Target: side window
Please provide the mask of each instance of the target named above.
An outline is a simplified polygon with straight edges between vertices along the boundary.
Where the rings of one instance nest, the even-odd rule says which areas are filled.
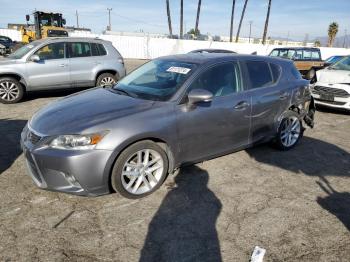
[[[276,82],[277,82],[280,77],[282,70],[280,66],[275,64],[270,63],[270,68],[272,73],[273,79],[274,84]]]
[[[189,88],[189,91],[195,89],[204,89],[210,91],[216,97],[220,96],[224,96],[238,92],[241,90],[240,74],[239,67],[237,63],[226,63],[217,65],[207,70],[203,73],[193,82]]]
[[[86,42],[72,42],[74,43],[69,43],[69,47],[70,55],[71,58],[80,57],[87,57],[91,56],[91,53],[90,44]]]
[[[96,43],[90,43],[92,56],[99,56],[99,52],[98,47]]]
[[[274,57],[278,57],[279,55],[279,50],[273,50],[270,54],[270,56]]]
[[[294,59],[297,60],[303,60],[303,51],[302,50],[298,50],[295,52]]]
[[[39,49],[35,54],[39,56],[40,58],[40,60],[46,60],[59,59],[63,59],[65,55],[65,52],[64,43],[51,43],[53,44],[49,44]]]
[[[304,50],[303,53],[303,60],[311,60],[311,56],[312,52],[307,50]]]
[[[247,61],[246,64],[248,73],[252,87],[253,89],[258,88],[265,87],[270,85],[274,83],[271,71],[268,63],[261,61]]]
[[[103,45],[104,44],[97,44],[100,56],[106,55],[107,53]]]
[[[313,51],[312,54],[312,60],[321,60],[320,53],[317,51]]]

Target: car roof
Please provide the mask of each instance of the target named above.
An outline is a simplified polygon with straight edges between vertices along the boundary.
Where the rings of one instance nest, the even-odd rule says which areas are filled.
[[[220,53],[228,53],[235,54],[236,52],[230,50],[220,49],[216,49],[209,48],[205,49],[198,49],[190,51],[190,53],[200,52],[217,53],[215,52]]]
[[[213,63],[222,61],[243,60],[256,60],[270,62],[274,62],[280,64],[290,64],[294,62],[284,59],[273,57],[263,56],[251,55],[241,54],[221,53],[188,53],[184,54],[165,56],[157,58],[157,60],[169,60],[187,63],[202,64],[209,63]]]
[[[43,43],[59,42],[63,41],[68,42],[78,42],[76,41],[83,42],[110,42],[99,38],[81,37],[49,37],[43,39],[37,40],[34,42]]]
[[[274,48],[273,50],[291,50],[289,49],[294,50],[307,50],[316,51],[320,51],[320,49],[319,48],[311,47],[282,47],[278,48]]]

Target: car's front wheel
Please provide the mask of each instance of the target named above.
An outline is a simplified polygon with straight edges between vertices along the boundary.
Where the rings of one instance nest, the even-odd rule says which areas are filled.
[[[4,78],[0,78],[0,102],[6,104],[11,104],[19,102],[22,98],[24,94],[24,89],[20,82],[14,78],[10,77],[2,77]]]
[[[278,132],[276,138],[276,143],[279,149],[284,150],[288,150],[294,147],[299,141],[302,138],[304,129],[302,125],[302,121],[299,118],[298,114],[293,111],[289,111],[283,118],[280,124]]]
[[[168,172],[168,158],[164,150],[157,144],[151,141],[141,141],[130,146],[121,153],[116,162],[112,171],[111,182],[113,189],[125,197],[133,199],[140,198],[150,194],[159,188],[164,181]]]

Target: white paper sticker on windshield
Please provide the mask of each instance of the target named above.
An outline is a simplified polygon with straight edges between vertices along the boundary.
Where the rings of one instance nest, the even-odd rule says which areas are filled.
[[[172,72],[182,74],[188,74],[191,70],[191,69],[183,67],[179,67],[173,66],[166,70],[168,72]]]
[[[29,44],[26,46],[30,49],[32,49],[34,46],[30,44]]]

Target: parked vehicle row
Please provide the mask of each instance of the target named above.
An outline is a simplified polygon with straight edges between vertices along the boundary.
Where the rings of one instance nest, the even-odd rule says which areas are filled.
[[[26,92],[41,90],[45,90],[65,88],[102,86],[112,85],[126,74],[123,58],[110,42],[99,39],[79,38],[68,37],[64,38],[47,38],[42,40],[38,40],[24,46],[8,56],[0,60],[0,102],[5,103],[15,103],[21,100]]]
[[[116,191],[127,198],[138,198],[146,196],[160,187],[167,175],[183,165],[194,163],[250,147],[259,143],[272,141],[282,150],[288,150],[294,147],[302,137],[304,132],[303,121],[309,126],[313,126],[314,105],[309,88],[308,81],[303,79],[291,61],[260,56],[220,54],[186,54],[159,58],[146,63],[122,79],[111,88],[97,88],[66,97],[48,105],[35,114],[25,127],[21,135],[21,143],[32,179],[40,188],[82,195],[100,195]]]

